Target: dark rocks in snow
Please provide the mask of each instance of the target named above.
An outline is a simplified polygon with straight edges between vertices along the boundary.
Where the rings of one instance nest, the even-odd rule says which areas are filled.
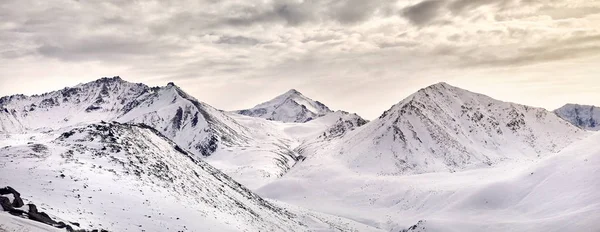
[[[421,219],[418,223],[406,229],[399,231],[402,232],[426,232],[427,230],[424,224],[425,224],[426,221],[422,220]]]
[[[85,111],[88,112],[96,111],[97,110],[101,109],[101,107],[92,105],[88,107],[87,107]]]
[[[209,156],[214,152],[215,152],[218,147],[218,143],[219,141],[217,137],[213,135],[213,136],[210,137],[205,143],[197,144],[195,148],[204,156]]]
[[[197,111],[194,115],[194,116],[192,120],[192,127],[195,127],[197,125],[198,121],[198,113]]]
[[[11,187],[7,186],[8,187],[1,188],[0,191],[0,195],[3,195],[12,194],[14,199],[13,203],[11,204],[13,208],[14,207],[22,207],[24,204],[20,196],[20,193],[15,190]]]
[[[27,204],[29,210],[18,209],[24,206],[23,201],[20,196],[20,193],[11,187],[7,186],[8,187],[0,188],[0,204],[3,210],[13,215],[25,218],[42,223],[71,232],[88,232],[87,230],[79,229],[74,229],[73,226],[79,227],[79,223],[68,223],[53,220],[47,213],[43,212],[39,212],[35,204]],[[14,199],[12,203],[11,203],[9,198],[1,195],[7,195],[12,194]],[[97,229],[92,231],[98,231]],[[100,230],[106,232],[106,230]]]
[[[176,112],[176,113],[172,119],[171,121],[172,125],[172,128],[176,130],[180,130],[181,128],[182,121],[183,117],[183,109],[180,107],[179,107]]]

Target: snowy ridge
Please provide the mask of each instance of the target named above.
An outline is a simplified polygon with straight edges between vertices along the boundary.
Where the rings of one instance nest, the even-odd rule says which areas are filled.
[[[263,118],[270,120],[285,122],[297,122],[301,123],[313,120],[326,114],[333,112],[326,106],[318,101],[315,101],[303,95],[295,89],[292,89],[287,92],[269,101],[260,104],[250,109],[236,111],[236,113],[249,116]]]
[[[223,113],[206,104],[200,102],[181,91],[178,87],[171,83],[165,87],[157,87],[151,88],[145,85],[126,82],[119,77],[100,79],[92,82],[78,85],[74,87],[30,97],[21,95],[0,98],[0,131],[7,132],[21,132],[33,130],[49,130],[92,122],[109,121],[144,123],[155,128],[182,146],[198,155],[208,156],[221,144],[236,144],[243,143],[246,138],[244,135],[245,129],[236,123]]]
[[[150,93],[157,89],[152,89],[142,84],[136,84],[123,81],[119,76],[111,78],[102,78],[95,81],[56,91],[32,96],[18,95],[8,96],[0,98],[0,132],[23,132],[29,130],[44,129],[48,130],[60,128],[65,126],[74,125],[103,120],[111,120],[125,113],[131,108],[137,98]]]
[[[575,125],[588,130],[593,130],[595,131],[600,130],[600,108],[595,106],[571,104],[568,104],[554,111],[558,116],[570,122]]]

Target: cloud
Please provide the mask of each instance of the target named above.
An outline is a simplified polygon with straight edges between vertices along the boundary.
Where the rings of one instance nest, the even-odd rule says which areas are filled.
[[[600,33],[593,35],[584,35],[574,36],[564,39],[557,39],[545,41],[544,43],[536,46],[524,47],[517,49],[513,54],[507,55],[502,55],[490,54],[483,56],[474,54],[470,51],[465,51],[459,52],[464,59],[462,62],[464,66],[472,67],[476,66],[499,67],[513,67],[544,63],[555,61],[561,61],[585,57],[598,56],[600,49]],[[453,48],[449,52],[458,52]]]
[[[589,15],[600,14],[600,7],[563,7],[543,6],[537,13],[547,15],[557,20],[564,19],[577,18],[581,18],[585,17]]]
[[[443,7],[445,6],[445,2],[441,0],[426,0],[414,5],[407,7],[402,11],[402,15],[408,19],[411,22],[416,25],[423,25],[428,23],[432,21],[438,17],[441,12]]]
[[[339,83],[346,90],[357,90],[378,81],[377,87],[394,86],[412,76],[415,81],[419,76],[438,71],[442,74],[470,70],[510,69],[562,61],[574,62],[580,58],[594,59],[598,51],[600,28],[600,6],[596,1],[574,0],[565,1],[549,0],[344,0],[222,0],[185,0],[177,1],[135,0],[79,1],[5,0],[0,2],[0,72],[5,76],[117,75],[139,77],[137,81],[154,80],[159,84],[175,79],[185,83],[226,86],[232,83],[253,83],[256,87],[262,83],[289,88],[301,87],[319,89],[316,85],[330,86]],[[35,73],[30,69],[14,67],[42,67],[48,71]],[[62,73],[75,67],[82,72]]]
[[[140,39],[133,39],[128,37],[108,36],[105,35],[101,36],[92,36],[81,38],[75,40],[59,41],[50,41],[46,44],[42,45],[36,49],[37,53],[43,56],[61,59],[67,61],[76,61],[95,60],[99,59],[111,62],[119,62],[124,58],[131,56],[135,57],[142,56],[152,56],[157,53],[161,54],[178,52],[183,50],[184,48],[180,46],[172,44],[164,44],[157,41]]]
[[[219,44],[223,44],[242,45],[255,45],[261,43],[261,41],[257,39],[248,37],[240,36],[226,36],[224,35],[219,37],[219,38],[215,43]]]
[[[448,5],[449,10],[455,14],[459,14],[463,13],[467,11],[473,10],[479,7],[487,5],[492,5],[496,6],[505,7],[511,4],[516,3],[517,0],[456,0],[451,3]]]

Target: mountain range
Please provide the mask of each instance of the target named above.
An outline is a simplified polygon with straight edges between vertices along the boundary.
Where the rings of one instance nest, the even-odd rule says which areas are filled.
[[[17,95],[0,97],[0,181],[21,191],[24,200],[38,203],[51,216],[83,229],[104,228],[113,231],[136,230],[233,231],[478,231],[483,229],[528,231],[549,230],[567,225],[583,230],[600,227],[591,213],[600,210],[596,205],[583,209],[583,204],[598,199],[591,192],[600,188],[585,176],[597,169],[598,153],[592,149],[589,154],[581,154],[599,139],[593,131],[597,130],[598,108],[591,106],[567,105],[555,111],[501,101],[443,83],[424,88],[395,104],[376,119],[368,121],[353,113],[333,110],[293,89],[253,108],[229,112],[220,110],[198,100],[173,83],[160,87],[128,82],[117,76],[33,96]],[[554,177],[570,169],[558,168],[558,161],[579,169],[565,174],[589,184],[573,186],[568,192],[580,196],[581,204],[565,205],[560,204],[561,192],[549,191],[565,181]],[[529,198],[510,199],[494,193],[503,183],[521,190],[506,190],[509,197],[540,191],[532,187],[549,188],[547,200],[558,199],[558,209]],[[535,223],[554,215],[541,213],[555,210],[556,222]],[[522,177],[530,170],[540,175],[532,179]],[[477,218],[484,214],[495,215],[498,225],[490,218]],[[526,214],[529,219],[519,224],[513,221]],[[480,224],[460,218],[468,218],[489,222]],[[0,227],[9,225],[0,217]],[[522,205],[539,204],[528,208],[518,208]],[[546,178],[549,182],[539,182],[537,178]]]

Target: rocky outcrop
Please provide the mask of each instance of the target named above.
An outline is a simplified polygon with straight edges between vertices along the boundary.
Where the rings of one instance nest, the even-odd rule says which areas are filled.
[[[20,198],[20,193],[11,187],[7,186],[8,187],[0,188],[0,205],[4,211],[8,212],[12,215],[28,219],[49,225],[60,229],[64,229],[70,232],[88,232],[88,230],[78,229],[74,229],[74,226],[78,228],[78,223],[66,223],[61,221],[57,221],[51,218],[47,213],[43,212],[39,212],[35,204],[29,204],[25,205],[21,197]],[[10,200],[6,195],[13,195],[13,201]],[[107,230],[91,230],[96,232],[100,231],[103,232],[107,232]]]

